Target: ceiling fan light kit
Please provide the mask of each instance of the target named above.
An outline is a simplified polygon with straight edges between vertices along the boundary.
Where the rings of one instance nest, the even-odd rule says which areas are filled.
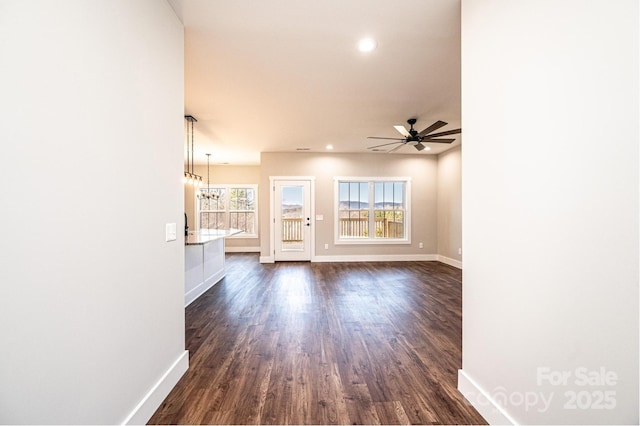
[[[397,125],[393,127],[404,137],[400,138],[376,137],[367,137],[371,139],[391,140],[396,141],[369,147],[367,148],[378,151],[381,151],[376,148],[397,144],[399,145],[386,152],[393,152],[399,149],[405,145],[413,145],[417,151],[430,150],[430,148],[422,143],[451,143],[455,141],[455,138],[436,139],[440,137],[457,134],[461,134],[461,128],[442,132],[432,133],[448,124],[439,120],[437,121],[420,132],[414,129],[413,125],[417,122],[417,118],[411,118],[406,121],[410,126],[409,131],[403,126]]]

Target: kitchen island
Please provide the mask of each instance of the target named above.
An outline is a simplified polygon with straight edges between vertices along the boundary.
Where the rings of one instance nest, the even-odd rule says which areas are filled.
[[[185,238],[185,307],[191,303],[225,276],[225,238],[241,233],[241,230],[233,229],[228,229],[224,230],[202,230],[198,232],[189,233]]]

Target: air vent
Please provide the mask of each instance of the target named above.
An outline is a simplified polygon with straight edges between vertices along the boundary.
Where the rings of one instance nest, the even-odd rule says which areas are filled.
[[[297,151],[310,151],[310,148],[296,148]]]

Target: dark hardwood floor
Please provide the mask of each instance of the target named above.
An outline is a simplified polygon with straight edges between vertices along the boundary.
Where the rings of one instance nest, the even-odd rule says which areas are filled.
[[[151,424],[486,424],[484,420],[463,398],[456,389],[457,371],[461,366],[461,271],[438,262],[324,263],[291,263],[259,264],[257,254],[227,254],[227,277],[186,308],[186,346],[190,353],[190,368],[150,420]]]

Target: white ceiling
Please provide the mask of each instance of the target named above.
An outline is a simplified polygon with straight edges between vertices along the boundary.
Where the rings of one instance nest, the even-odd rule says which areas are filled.
[[[461,104],[460,69],[460,0],[168,0],[185,25],[185,114],[195,116],[195,163],[206,163],[206,152],[212,153],[212,163],[259,164],[259,152],[295,151],[298,147],[326,153],[326,144],[333,144],[335,152],[368,152],[367,147],[385,142],[370,140],[366,136],[399,137],[392,125],[405,124],[409,117],[417,117],[416,129],[420,131],[437,120],[449,122],[441,131],[460,127]],[[432,150],[419,153],[411,146],[402,147],[396,154],[432,155],[460,144],[461,135],[457,135],[453,145],[431,144]],[[357,50],[357,41],[364,36],[374,37],[378,45],[376,50],[365,55]]]

